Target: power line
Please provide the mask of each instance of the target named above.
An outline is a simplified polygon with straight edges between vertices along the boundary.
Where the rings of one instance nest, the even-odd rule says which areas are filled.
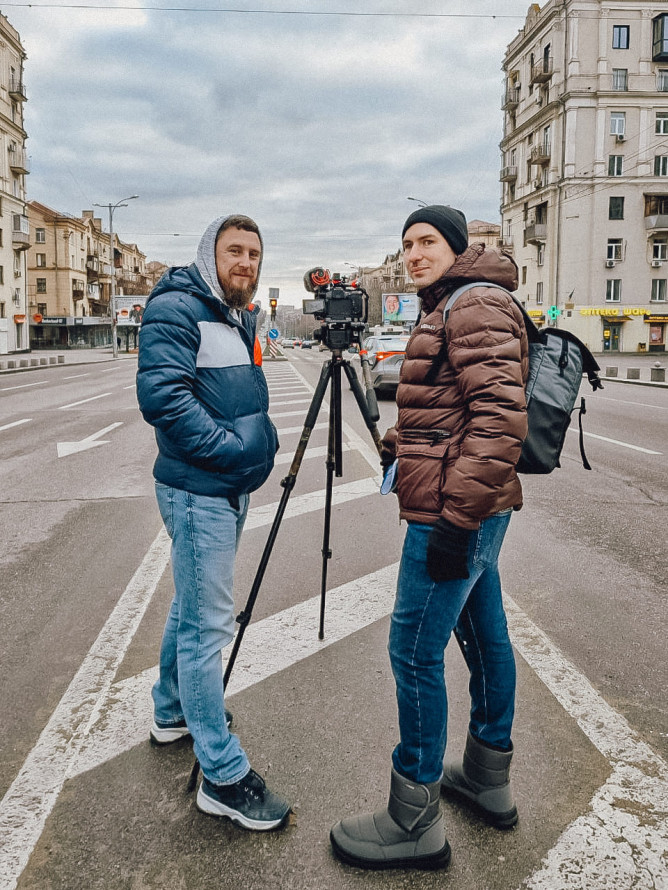
[[[80,9],[113,11],[124,10],[130,11],[208,13],[228,14],[321,17],[344,17],[449,19],[453,18],[470,19],[507,19],[524,20],[526,15],[501,14],[445,13],[395,12],[373,12],[336,10],[332,11],[298,10],[289,9],[279,10],[214,7],[140,6],[120,4],[116,5],[104,4],[73,4],[18,2],[5,2],[2,6],[32,9]]]

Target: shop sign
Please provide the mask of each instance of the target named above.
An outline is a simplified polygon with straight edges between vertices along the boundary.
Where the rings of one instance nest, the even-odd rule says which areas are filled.
[[[636,308],[604,307],[602,308],[586,308],[578,310],[582,316],[603,316],[607,317],[618,316],[646,316],[647,310],[643,308]]]
[[[58,325],[67,325],[67,317],[57,317],[45,316],[41,319],[43,324]]]
[[[654,324],[668,323],[668,315],[650,315],[645,318],[645,323],[656,323]]]
[[[25,323],[26,319],[26,315],[24,314],[14,314],[13,319],[16,324],[21,324]]]
[[[38,324],[42,322],[43,320],[43,316],[39,313],[35,313],[32,317],[33,321]]]
[[[543,311],[541,310],[527,310],[527,314],[532,318],[544,318]]]

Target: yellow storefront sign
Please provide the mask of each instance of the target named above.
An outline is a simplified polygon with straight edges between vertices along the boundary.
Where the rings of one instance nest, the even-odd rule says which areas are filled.
[[[580,309],[579,311],[582,316],[603,316],[607,317],[620,316],[645,316],[648,310],[641,308],[636,308],[603,307],[605,308],[590,308]]]

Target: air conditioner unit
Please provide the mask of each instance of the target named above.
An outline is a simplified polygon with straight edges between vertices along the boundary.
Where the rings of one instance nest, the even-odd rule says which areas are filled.
[[[538,179],[533,182],[533,184],[535,189],[539,189],[541,188],[543,184],[541,180],[539,179]]]
[[[651,264],[653,268],[658,268],[662,266],[662,261],[657,259],[653,259]]]
[[[624,142],[625,140],[625,135],[623,134],[617,134],[616,137],[616,142]]]
[[[613,260],[609,259],[606,262],[606,267],[609,268],[613,268],[616,264],[617,263]]]

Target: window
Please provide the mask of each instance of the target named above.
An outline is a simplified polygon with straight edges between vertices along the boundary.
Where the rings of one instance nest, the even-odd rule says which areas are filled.
[[[657,91],[661,91],[668,92],[668,69],[657,69]]]
[[[46,254],[42,253],[36,253],[36,266],[39,268],[46,268]]]
[[[609,220],[620,220],[624,218],[624,197],[616,197],[609,197]]]
[[[537,282],[536,287],[536,300],[537,304],[543,304],[543,282]]]
[[[0,302],[0,318],[4,318],[6,317],[5,306],[5,302]]]
[[[666,261],[668,258],[668,239],[656,238],[653,243],[652,259],[658,261]]]
[[[613,91],[627,91],[628,87],[628,69],[622,68],[612,68],[612,87]]]
[[[608,239],[607,244],[607,261],[622,261],[622,239],[615,238],[613,239]]]
[[[668,13],[664,13],[653,19],[652,42],[652,61],[664,61],[668,60]]]
[[[630,31],[630,26],[626,25],[617,25],[613,27],[612,49],[629,49]]]
[[[650,300],[653,302],[666,302],[667,287],[668,279],[653,279],[652,283]]]
[[[537,246],[537,265],[540,266],[544,265],[545,253],[545,244],[540,242]]]
[[[4,284],[4,266],[0,266],[0,284]]]
[[[668,176],[668,155],[664,155],[662,156],[655,156],[654,163],[654,176]]]
[[[521,275],[521,281],[523,285],[525,285],[527,280],[527,266],[522,266]]]
[[[621,299],[621,279],[608,279],[606,282],[606,302],[619,302]]]
[[[623,156],[619,155],[609,155],[608,174],[610,176],[621,176],[623,172]]]
[[[656,116],[655,125],[655,133],[661,135],[668,135],[668,112],[657,112]]]
[[[668,195],[645,195],[645,208],[644,215],[645,217],[657,215],[661,216],[668,215]]]
[[[35,228],[35,243],[45,243],[46,238],[45,237],[45,228]]]
[[[47,294],[46,280],[45,278],[36,278],[36,292],[40,294]]]
[[[610,135],[625,135],[625,112],[611,112],[610,119]]]
[[[37,303],[37,312],[43,316],[47,315],[47,303]]]

